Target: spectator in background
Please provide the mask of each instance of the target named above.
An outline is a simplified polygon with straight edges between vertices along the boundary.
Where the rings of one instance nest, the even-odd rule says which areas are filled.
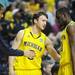
[[[6,44],[5,40],[4,40],[2,35],[1,34],[2,29],[3,29],[0,23],[0,46],[1,50],[0,48],[0,54],[1,52],[8,56],[9,55],[18,55],[16,54],[21,55],[23,55],[23,52],[22,51],[18,51],[18,52],[10,48],[9,45]],[[3,7],[4,6],[0,4],[0,21],[3,16],[3,11],[4,13]],[[1,55],[3,55],[2,53]]]
[[[72,11],[71,14],[72,19],[75,21],[75,1],[71,1],[71,6],[72,4],[71,11]]]
[[[24,29],[23,25],[22,27],[23,21],[23,19],[21,19],[22,15],[21,16],[21,11],[19,10],[15,12],[13,16],[15,17],[13,17],[14,21],[13,23],[14,25],[13,33],[15,34],[16,37],[17,32],[22,29]]]
[[[6,9],[4,13],[6,13],[4,15],[4,19],[12,23],[13,23],[13,11],[15,8],[16,7],[12,4],[10,4]],[[13,29],[15,27],[12,25],[10,25],[11,29]]]
[[[56,63],[52,66],[51,71],[52,75],[58,75],[59,66],[60,66],[58,62],[54,62]]]
[[[48,11],[52,13],[54,13],[55,9],[55,0],[43,0],[47,3],[48,7]]]
[[[32,14],[29,7],[30,7],[30,6],[29,2],[21,2],[20,6],[20,10],[19,11],[21,14],[21,18],[23,21],[23,23],[27,23],[28,26],[32,25]],[[24,25],[24,27],[25,27],[25,26]]]
[[[0,0],[0,4],[2,4],[5,9],[8,5],[9,7],[9,1],[7,0]]]
[[[67,7],[68,7],[68,5],[66,1],[65,0],[62,0],[58,1],[58,8]]]
[[[32,14],[33,14],[39,11],[39,3],[36,3],[35,0],[30,0],[30,7],[29,7]]]
[[[42,66],[43,64],[43,68],[42,72],[43,74],[41,75],[52,75],[51,70],[54,64],[50,62],[46,61],[47,62],[43,62]]]
[[[32,15],[31,15],[28,5],[29,7],[29,2],[24,3],[26,2],[21,2],[19,6],[21,6],[19,8],[15,9],[14,8],[13,15],[14,13],[13,18],[14,22],[13,20],[14,28],[12,32],[15,36],[19,30],[26,28],[31,25],[32,25]]]
[[[55,4],[56,2],[56,10],[59,8],[65,7],[69,7],[70,10],[71,1],[70,3],[70,0],[56,0]]]

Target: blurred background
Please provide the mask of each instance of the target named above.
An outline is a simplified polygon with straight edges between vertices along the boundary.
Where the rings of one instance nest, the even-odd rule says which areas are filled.
[[[0,5],[1,3],[4,7],[4,15],[2,19],[0,21],[0,27],[2,27],[2,29],[0,28],[1,30],[0,31],[3,36],[3,37],[7,43],[11,46],[11,44],[16,35],[18,31],[22,29],[27,28],[27,27],[32,25],[32,20],[33,14],[37,12],[42,11],[46,12],[46,13],[48,16],[48,22],[46,27],[44,31],[43,31],[51,40],[58,53],[59,53],[59,50],[58,50],[60,46],[60,30],[59,26],[56,21],[56,11],[58,8],[67,7],[68,7],[71,14],[72,19],[75,21],[75,0],[0,0]],[[57,74],[59,67],[59,62],[55,62],[51,56],[49,55],[47,51],[45,51],[45,52],[42,59],[43,60],[42,65],[42,69],[43,75],[57,75]],[[8,68],[9,64],[8,62],[8,58],[5,56],[4,58],[3,56],[0,62],[0,75],[8,75]]]

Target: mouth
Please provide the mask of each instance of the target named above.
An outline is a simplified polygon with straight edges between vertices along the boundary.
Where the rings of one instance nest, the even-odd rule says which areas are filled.
[[[43,29],[45,29],[46,25],[43,25]]]

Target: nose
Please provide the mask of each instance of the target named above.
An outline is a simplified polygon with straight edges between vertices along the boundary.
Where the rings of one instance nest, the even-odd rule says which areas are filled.
[[[47,25],[47,21],[43,24]]]
[[[46,25],[46,21],[44,21],[45,26]]]

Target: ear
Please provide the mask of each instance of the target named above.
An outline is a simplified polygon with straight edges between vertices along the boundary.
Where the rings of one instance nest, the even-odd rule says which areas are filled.
[[[34,19],[34,23],[37,23],[37,21],[38,20]]]
[[[46,69],[47,68],[43,67],[43,70],[46,71]]]

